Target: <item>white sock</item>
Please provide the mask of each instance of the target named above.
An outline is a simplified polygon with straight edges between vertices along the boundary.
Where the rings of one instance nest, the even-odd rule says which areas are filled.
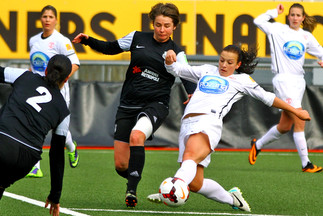
[[[38,168],[39,170],[40,168],[40,161],[38,161],[34,166]]]
[[[258,140],[256,142],[256,148],[259,150],[265,145],[270,143],[280,138],[282,134],[277,130],[277,125],[276,125],[269,129],[269,131]]]
[[[293,135],[294,141],[299,155],[302,163],[302,167],[304,168],[310,160],[309,161],[308,154],[307,144],[306,142],[305,133],[303,132],[294,132]]]
[[[188,185],[192,182],[195,177],[197,170],[197,164],[192,160],[185,160],[184,162],[183,160],[181,167],[179,168],[174,176],[175,177],[179,178],[185,181]]]
[[[75,145],[74,145],[70,131],[68,131],[66,139],[66,144],[65,142],[66,149],[70,152],[74,152],[75,150]]]
[[[201,188],[197,193],[201,194],[207,198],[222,203],[233,205],[233,198],[230,194],[230,193],[225,190],[222,186],[215,181],[210,179],[204,179],[203,184]]]

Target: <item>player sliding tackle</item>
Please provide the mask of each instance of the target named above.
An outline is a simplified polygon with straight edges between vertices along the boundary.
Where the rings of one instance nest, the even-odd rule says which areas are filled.
[[[222,126],[222,120],[229,111],[234,103],[238,101],[245,95],[249,95],[267,105],[282,109],[293,113],[302,120],[311,120],[307,111],[296,109],[275,96],[273,93],[266,91],[255,82],[249,75],[253,73],[258,62],[254,62],[256,55],[256,50],[245,51],[234,45],[229,45],[223,49],[220,55],[219,62],[219,67],[212,65],[192,66],[182,64],[176,61],[176,54],[170,49],[165,58],[165,65],[168,72],[175,75],[197,83],[197,87],[190,101],[186,107],[182,120],[179,138],[179,154],[178,161],[182,165],[173,176],[183,180],[189,185],[191,192],[195,192],[215,201],[233,206],[244,211],[251,211],[249,205],[243,197],[239,188],[235,187],[228,191],[215,181],[211,179],[204,178],[204,168],[208,166],[211,160],[211,154],[217,146],[221,138]],[[153,194],[146,197],[151,201],[160,202],[159,194]]]

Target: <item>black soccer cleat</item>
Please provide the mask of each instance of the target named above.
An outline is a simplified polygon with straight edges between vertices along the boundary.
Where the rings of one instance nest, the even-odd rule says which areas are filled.
[[[135,205],[136,207],[138,201],[137,200],[136,193],[132,191],[127,191],[126,194],[125,202],[127,207],[130,208],[135,208]]]

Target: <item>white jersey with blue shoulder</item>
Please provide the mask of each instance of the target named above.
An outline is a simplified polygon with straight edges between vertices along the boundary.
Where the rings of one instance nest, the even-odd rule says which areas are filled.
[[[191,113],[197,113],[214,114],[221,119],[229,112],[233,104],[239,100],[245,95],[249,95],[261,101],[268,106],[272,106],[273,102],[275,98],[275,94],[266,91],[260,86],[247,74],[233,74],[227,77],[221,76],[217,67],[213,65],[190,66],[190,65],[175,62],[171,65],[165,65],[166,69],[175,76],[178,76],[193,82],[197,82],[197,87],[184,112],[184,116]]]

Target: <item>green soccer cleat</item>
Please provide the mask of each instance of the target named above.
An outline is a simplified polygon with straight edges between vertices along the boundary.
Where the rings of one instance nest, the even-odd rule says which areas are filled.
[[[68,152],[70,166],[73,168],[77,167],[77,166],[79,162],[79,156],[77,150],[77,145],[76,141],[73,141],[73,142],[75,146],[75,150],[72,152]]]
[[[35,165],[30,172],[25,176],[27,177],[38,178],[42,178],[43,176],[43,174],[40,168],[37,168]]]

